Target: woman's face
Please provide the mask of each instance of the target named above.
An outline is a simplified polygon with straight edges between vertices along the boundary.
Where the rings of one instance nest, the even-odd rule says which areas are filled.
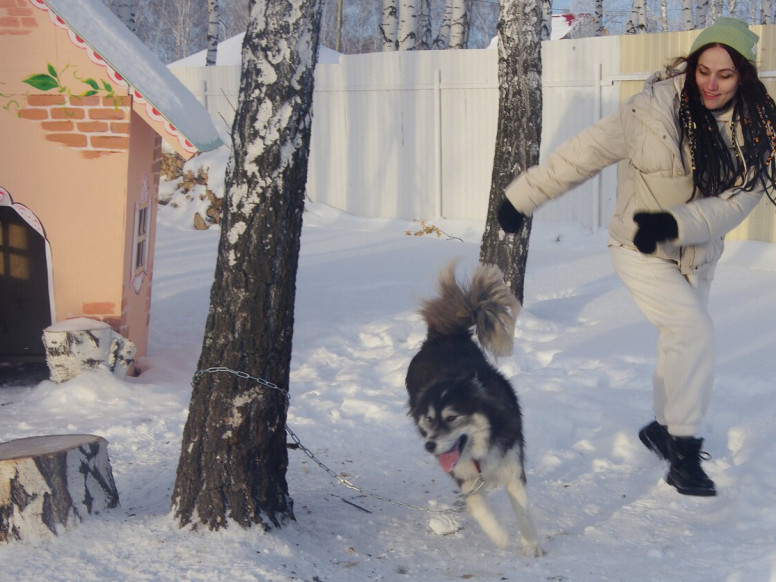
[[[716,45],[708,48],[700,55],[695,73],[696,83],[699,89],[701,98],[705,107],[710,110],[720,109],[726,106],[736,94],[739,85],[740,75],[736,69],[728,52],[722,46]]]

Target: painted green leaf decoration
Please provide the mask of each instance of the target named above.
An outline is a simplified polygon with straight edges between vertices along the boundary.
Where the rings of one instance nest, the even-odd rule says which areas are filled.
[[[103,86],[106,92],[107,91],[109,93],[113,93],[113,89],[111,85],[105,81],[103,79]]]
[[[83,93],[82,92],[82,96],[86,97],[95,95],[99,92],[96,90],[89,90]]]
[[[99,86],[97,82],[93,79],[89,78],[82,81],[92,87],[92,89],[96,91],[99,90]]]
[[[41,91],[46,91],[58,87],[58,83],[55,77],[44,74],[32,74],[22,81]]]
[[[47,68],[50,75],[54,78],[58,78],[58,74],[53,66],[54,65],[48,64]]]

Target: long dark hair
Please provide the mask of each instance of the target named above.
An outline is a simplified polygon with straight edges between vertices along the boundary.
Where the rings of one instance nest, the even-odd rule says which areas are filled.
[[[776,183],[776,105],[758,76],[756,67],[736,51],[725,45],[720,44],[730,56],[739,75],[739,86],[735,97],[733,118],[740,127],[743,141],[734,158],[724,141],[715,117],[703,104],[695,76],[700,54],[711,45],[702,47],[684,59],[686,75],[680,103],[680,119],[684,137],[688,139],[692,157],[693,179],[695,187],[704,196],[716,196],[734,186],[748,192],[761,183],[772,202],[776,205],[773,194]],[[733,140],[737,140],[737,131],[734,127]]]

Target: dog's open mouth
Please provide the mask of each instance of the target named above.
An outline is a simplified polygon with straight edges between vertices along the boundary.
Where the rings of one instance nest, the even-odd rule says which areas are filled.
[[[462,435],[454,445],[447,451],[438,455],[439,462],[443,470],[447,473],[451,472],[460,459],[461,453],[466,443],[467,437],[466,435]]]

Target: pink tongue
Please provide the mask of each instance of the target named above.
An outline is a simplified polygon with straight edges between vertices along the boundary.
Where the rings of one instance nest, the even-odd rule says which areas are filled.
[[[448,473],[452,470],[460,458],[460,453],[458,443],[448,451],[439,455],[438,458],[440,464],[443,470]]]

